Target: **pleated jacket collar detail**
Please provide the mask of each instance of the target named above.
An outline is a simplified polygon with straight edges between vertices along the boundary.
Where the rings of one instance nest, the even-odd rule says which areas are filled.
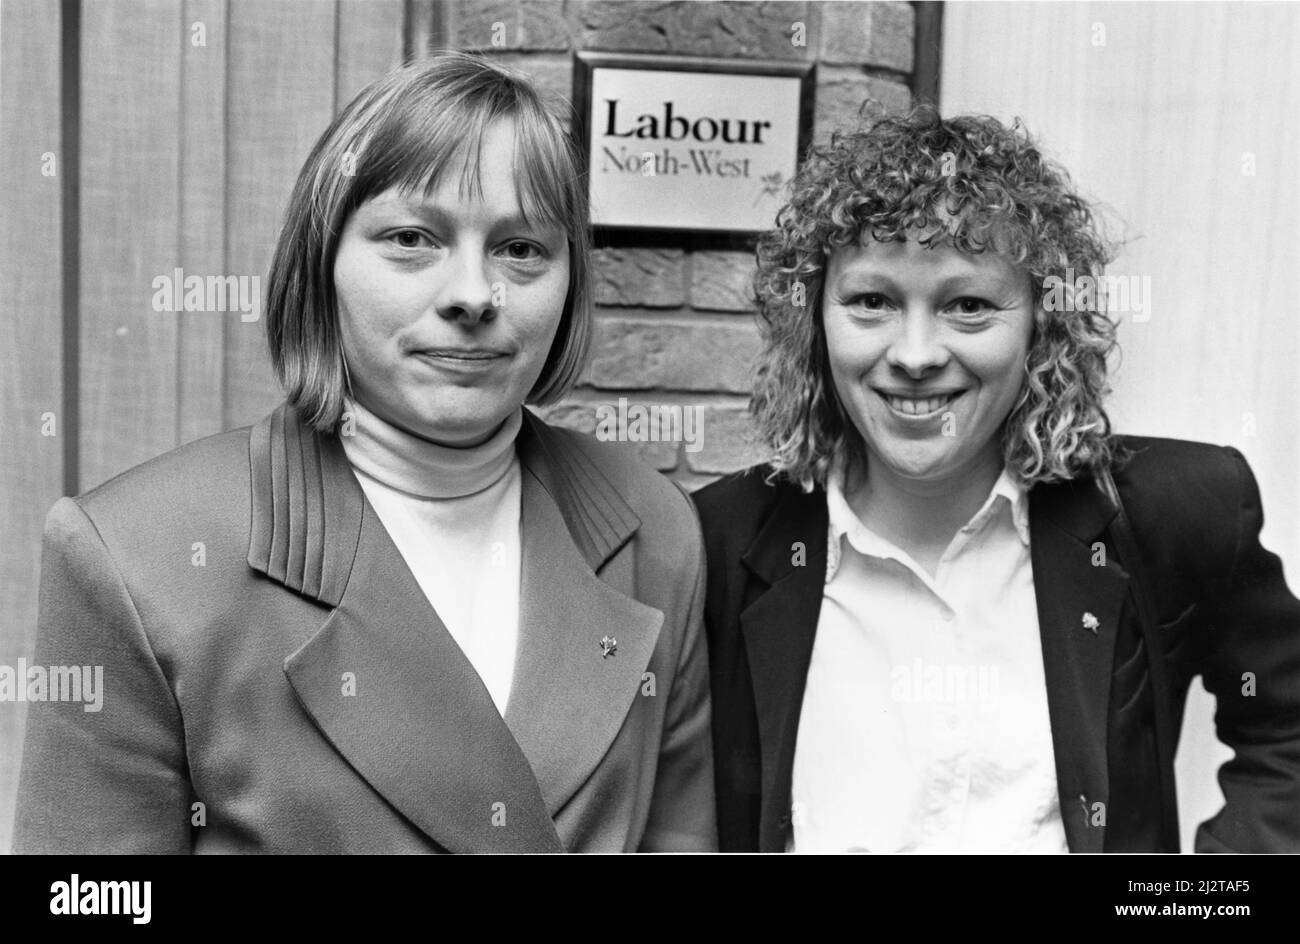
[[[332,607],[339,604],[355,559],[364,499],[338,436],[318,434],[301,423],[294,408],[285,403],[251,429],[250,468],[252,483],[252,515],[248,555],[248,565],[296,591]],[[521,463],[533,473],[559,508],[572,539],[591,569],[596,572],[639,529],[640,521],[626,501],[585,453],[557,435],[525,408],[516,446]]]

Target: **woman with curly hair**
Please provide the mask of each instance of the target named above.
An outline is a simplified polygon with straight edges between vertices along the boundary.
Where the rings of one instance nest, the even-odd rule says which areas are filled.
[[[1300,602],[1286,589],[1279,559],[1260,545],[1261,499],[1245,459],[1233,448],[1113,434],[1104,406],[1115,329],[1094,287],[1112,253],[1086,203],[1022,128],[977,115],[945,119],[926,107],[904,117],[887,117],[812,150],[772,231],[760,241],[755,286],[764,341],[752,406],[771,460],[698,492],[709,562],[705,624],[709,636],[719,831],[723,850],[923,852],[1178,851],[1173,759],[1188,685],[1198,673],[1218,700],[1217,733],[1236,755],[1220,772],[1226,806],[1197,832],[1197,851],[1300,850]]]

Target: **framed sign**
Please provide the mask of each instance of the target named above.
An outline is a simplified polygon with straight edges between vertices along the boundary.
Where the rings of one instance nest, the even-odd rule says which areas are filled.
[[[770,229],[784,200],[785,188],[810,140],[814,66],[810,63],[775,63],[747,60],[596,53],[577,53],[574,97],[579,123],[576,134],[586,156],[593,227],[608,229],[667,230],[707,233],[754,233]]]

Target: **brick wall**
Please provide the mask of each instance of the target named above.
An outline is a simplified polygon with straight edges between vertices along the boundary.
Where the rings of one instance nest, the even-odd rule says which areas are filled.
[[[698,411],[702,433],[689,450],[683,442],[628,442],[644,461],[692,488],[763,459],[747,411],[751,371],[760,344],[748,285],[753,269],[752,254],[743,247],[719,249],[684,234],[642,246],[618,236],[598,240],[595,261],[596,326],[591,365],[579,387],[563,402],[545,411],[552,421],[596,433],[599,408],[626,402],[643,406],[673,405]],[[531,77],[548,95],[570,100],[574,52],[591,50],[816,62],[814,140],[824,139],[833,127],[854,122],[866,98],[894,111],[909,105],[915,25],[912,5],[900,2],[796,2],[660,3],[599,0],[461,0],[448,8],[443,38],[448,46],[481,50]]]

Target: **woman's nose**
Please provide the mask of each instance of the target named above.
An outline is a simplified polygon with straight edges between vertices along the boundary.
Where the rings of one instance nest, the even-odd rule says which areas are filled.
[[[439,274],[442,278],[437,305],[438,312],[442,317],[471,325],[491,319],[500,305],[504,303],[504,283],[493,283],[491,270],[481,253],[468,251],[453,252]]]
[[[917,308],[906,311],[886,352],[886,360],[890,366],[906,373],[914,379],[920,379],[927,373],[943,367],[951,356],[941,341],[936,317],[931,311]]]

